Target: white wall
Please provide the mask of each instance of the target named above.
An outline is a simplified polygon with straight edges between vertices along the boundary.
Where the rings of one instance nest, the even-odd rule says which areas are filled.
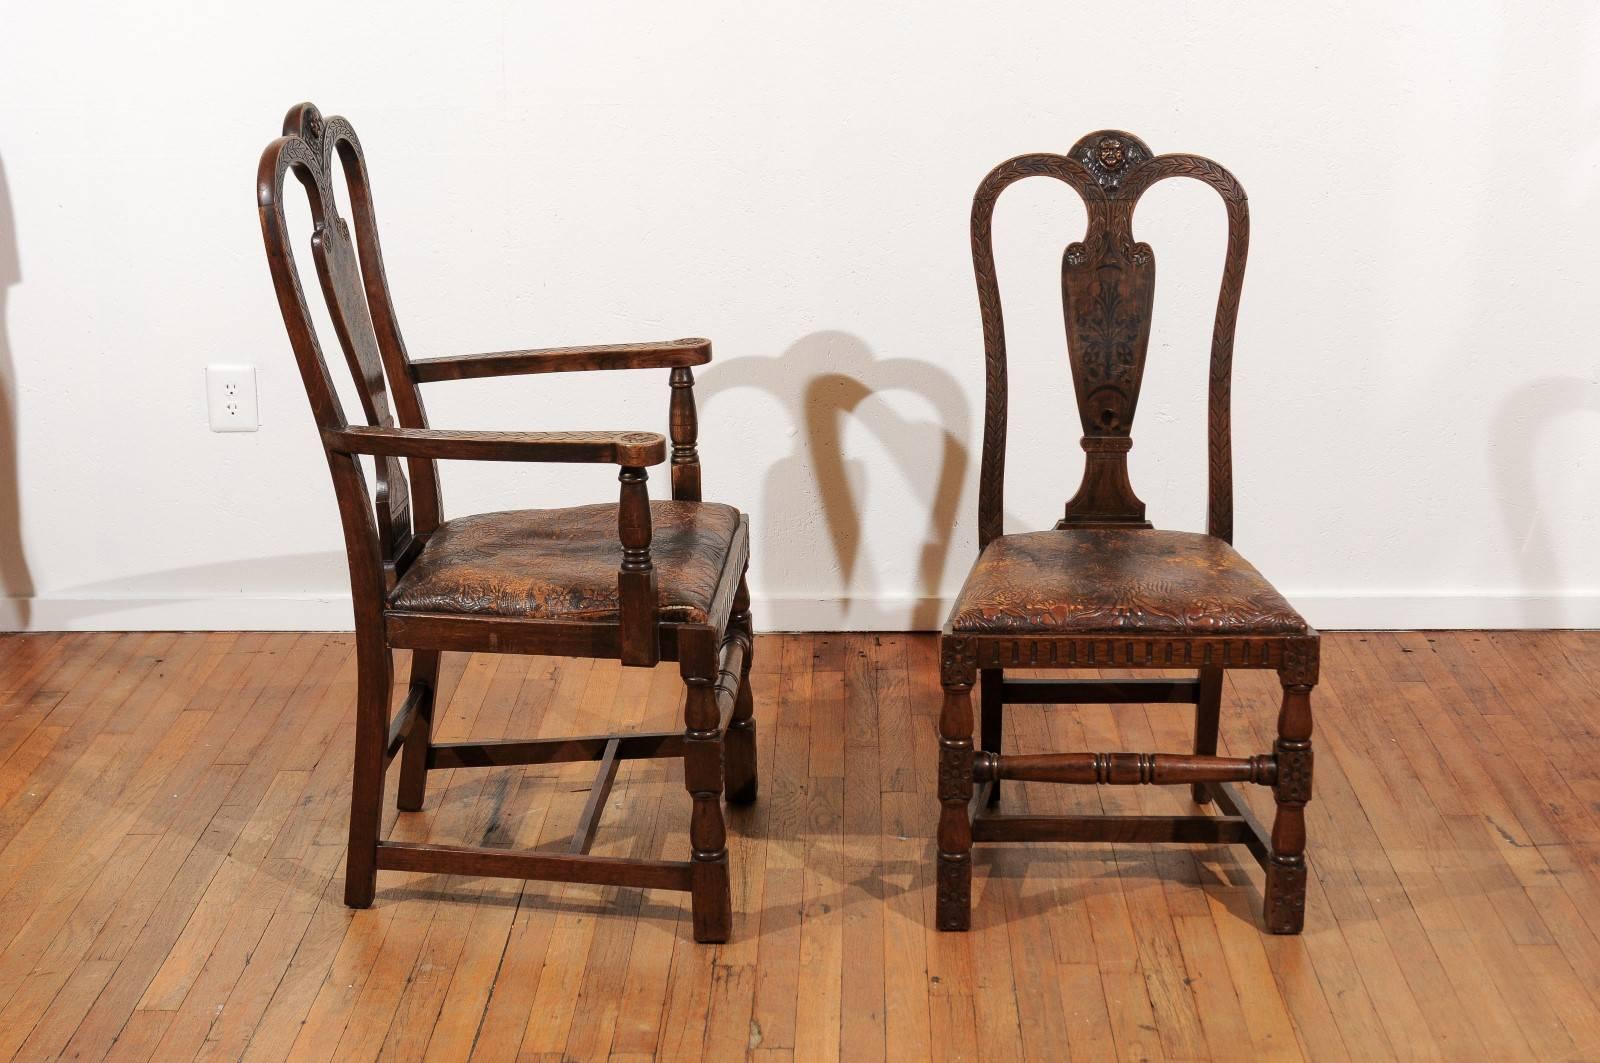
[[[0,453],[1,537],[0,569],[13,623],[42,628],[343,626],[347,585],[330,484],[271,292],[253,204],[254,164],[290,104],[303,98],[352,118],[368,150],[392,283],[413,355],[709,334],[718,360],[700,376],[707,494],[752,512],[759,621],[770,628],[934,626],[973,557],[983,355],[965,231],[971,193],[988,167],[1020,151],[1064,150],[1085,131],[1122,126],[1162,151],[1194,151],[1223,161],[1250,190],[1254,231],[1236,354],[1237,545],[1321,626],[1600,625],[1600,9],[1590,4],[1082,4],[782,4],[93,4],[0,2]],[[1169,182],[1148,197],[1137,226],[1160,260],[1157,319],[1133,454],[1134,482],[1159,526],[1203,527],[1204,360],[1225,229],[1212,192]],[[1003,198],[996,226],[1014,362],[1010,529],[1047,527],[1079,478],[1055,268],[1083,215],[1067,188],[1028,181]],[[433,384],[428,399],[437,425],[504,428],[657,427],[665,423],[665,373]],[[448,465],[445,502],[452,512],[614,498],[606,470]],[[259,365],[264,426],[258,434],[211,435],[203,411],[202,366],[217,360]]]

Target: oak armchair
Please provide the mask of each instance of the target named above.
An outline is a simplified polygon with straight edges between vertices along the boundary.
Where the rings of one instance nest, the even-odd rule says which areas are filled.
[[[289,110],[281,136],[264,150],[258,173],[260,220],[277,297],[329,462],[346,542],[355,610],[358,665],[357,725],[345,900],[358,909],[373,903],[379,869],[545,879],[690,891],[696,941],[725,941],[730,931],[731,907],[722,801],[753,802],[757,783],[750,673],[753,633],[745,575],[748,564],[748,519],[730,506],[702,502],[692,368],[712,359],[708,340],[530,350],[411,360],[402,341],[385,277],[364,156],[350,124],[305,102]],[[556,739],[439,743],[431,738],[440,653],[445,650],[618,658],[627,667],[676,660],[688,691],[683,730]],[[384,774],[399,756],[398,807],[421,809],[429,769],[596,761],[598,773],[566,854],[390,841],[379,837]],[[470,378],[611,369],[669,369],[671,501],[649,500],[646,470],[669,461],[668,439],[653,431],[491,432],[430,429],[419,384]],[[617,503],[444,518],[436,462],[442,459],[606,464],[620,468]],[[609,858],[588,853],[621,761],[681,755],[693,804],[688,861]],[[291,174],[303,185],[312,207],[312,259],[338,342],[357,384],[365,424],[348,424],[307,305],[284,212],[285,178]],[[395,649],[412,651],[406,698],[390,714]],[[333,189],[336,156],[348,189],[353,225],[340,216]],[[375,492],[369,493],[359,455],[375,459]]]

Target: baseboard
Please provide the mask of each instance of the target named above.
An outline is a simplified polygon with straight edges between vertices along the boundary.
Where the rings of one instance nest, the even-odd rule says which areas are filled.
[[[259,595],[103,597],[51,596],[0,599],[0,631],[179,630],[349,630],[353,622],[349,595]],[[1287,593],[1287,597],[1319,629],[1471,629],[1600,628],[1600,592],[1576,591],[1543,593]],[[817,597],[793,596],[757,596],[752,605],[759,631],[936,630],[949,612],[950,600],[932,596]]]
[[[199,630],[345,631],[353,629],[353,609],[348,593],[327,595],[252,595],[99,597],[51,596],[0,599],[0,631],[176,631]]]

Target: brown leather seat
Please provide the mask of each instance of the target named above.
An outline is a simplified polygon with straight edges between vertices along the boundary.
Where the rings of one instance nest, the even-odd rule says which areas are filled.
[[[616,621],[619,611],[617,571],[621,558],[616,504],[598,504],[571,508],[501,512],[473,515],[444,522],[430,537],[422,552],[391,592],[389,606],[398,610],[548,619]],[[657,571],[661,620],[665,622],[705,623],[740,519],[738,510],[723,504],[652,500],[650,507],[653,530],[651,557]]]
[[[965,583],[952,614],[951,626],[955,632],[1001,634],[1028,633],[1250,635],[1303,634],[1308,626],[1281,595],[1229,544],[1210,535],[1156,530],[1066,529],[998,537],[984,550]]]

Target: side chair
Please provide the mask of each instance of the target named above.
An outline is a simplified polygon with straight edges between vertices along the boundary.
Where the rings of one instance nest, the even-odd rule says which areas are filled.
[[[1297,934],[1303,927],[1306,884],[1304,809],[1312,795],[1311,692],[1318,679],[1319,635],[1233,547],[1230,394],[1234,335],[1250,225],[1245,192],[1233,175],[1211,160],[1188,154],[1153,155],[1139,137],[1106,129],[1081,138],[1067,154],[1029,154],[1002,163],[984,178],[972,203],[971,239],[986,353],[986,401],[978,521],[981,552],[942,631],[938,853],[936,921],[943,931],[969,928],[973,843],[1060,841],[1242,843],[1265,869],[1265,926],[1271,933]],[[1150,332],[1155,273],[1153,250],[1132,235],[1134,209],[1148,187],[1173,176],[1197,179],[1220,193],[1227,214],[1228,244],[1210,351],[1208,532],[1155,531],[1129,481],[1127,458]],[[1087,207],[1087,232],[1065,248],[1061,268],[1066,340],[1086,459],[1081,485],[1052,530],[1006,535],[1002,525],[1007,420],[1007,352],[990,226],[1001,191],[1031,175],[1049,177],[1073,187]],[[1015,754],[1002,751],[1003,712],[1007,704],[1130,704],[1178,702],[1196,705],[1193,752],[1086,752]],[[1219,805],[1221,815],[1143,816],[1051,816],[998,812],[1002,780],[1086,784],[1187,784],[1196,803]],[[1283,691],[1273,750],[1253,756],[1217,756],[1224,670],[1275,669]],[[1194,669],[1193,678],[1123,680],[1014,677],[1016,670],[1101,669]],[[1273,789],[1277,812],[1269,833],[1230,786],[1248,782]],[[974,750],[971,690],[981,688],[981,744]]]
[[[345,902],[356,909],[373,904],[379,869],[675,889],[691,893],[695,941],[725,942],[732,924],[722,795],[744,804],[756,798],[757,768],[750,672],[754,639],[747,585],[748,519],[730,505],[702,502],[692,368],[712,359],[708,340],[526,350],[414,360],[406,352],[387,286],[364,155],[350,123],[304,102],[292,108],[260,160],[257,189],[261,226],[277,298],[328,460],[345,535],[355,612],[358,667],[357,716]],[[610,658],[638,668],[676,660],[687,691],[683,730],[549,739],[440,743],[432,737],[440,653],[448,651]],[[566,853],[386,841],[379,834],[386,769],[399,757],[398,808],[421,809],[429,770],[593,760],[599,768]],[[651,431],[509,432],[431,429],[417,385],[470,378],[613,369],[670,370],[671,500],[649,500],[646,469],[668,462],[667,438]],[[618,502],[444,518],[436,462],[441,459],[602,464],[619,467]],[[681,756],[691,804],[689,860],[628,859],[590,855],[601,814],[622,760]],[[358,390],[363,424],[348,422],[307,303],[284,210],[285,178],[292,173],[310,198],[310,253],[334,331]],[[406,696],[391,715],[395,649],[411,651]],[[341,218],[334,194],[336,157],[347,188],[352,219]],[[376,485],[371,496],[359,456],[372,456]]]

